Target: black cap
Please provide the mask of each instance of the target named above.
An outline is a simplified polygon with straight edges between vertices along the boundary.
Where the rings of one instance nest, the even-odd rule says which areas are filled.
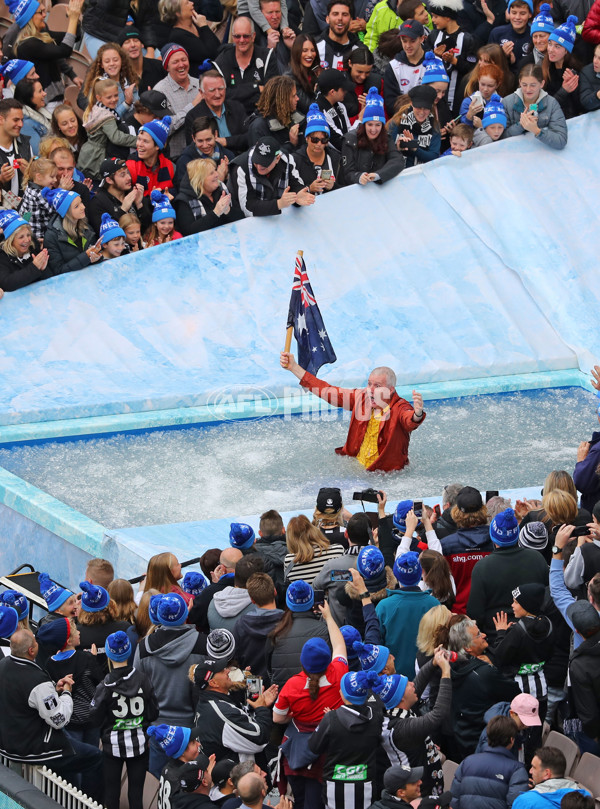
[[[398,31],[398,36],[405,36],[414,39],[424,36],[426,32],[423,25],[415,19],[408,19],[403,22]]]
[[[107,177],[111,177],[118,171],[123,168],[127,168],[127,164],[124,160],[117,158],[108,158],[103,160],[100,167],[100,172],[101,184],[103,184]]]
[[[320,91],[326,94],[332,90],[340,89],[349,90],[353,86],[345,72],[336,69],[328,68],[321,72],[317,80],[317,84]]]
[[[178,785],[183,792],[192,793],[201,785],[204,775],[210,764],[210,760],[204,753],[200,752],[195,760],[189,762],[185,762],[177,772]]]
[[[337,513],[342,507],[342,496],[339,488],[321,488],[317,496],[316,507],[319,512],[324,513]]]
[[[214,784],[217,788],[223,787],[227,781],[234,766],[235,766],[236,762],[230,759],[222,759],[215,764],[211,773],[211,777]]]
[[[476,489],[466,485],[458,494],[456,500],[456,505],[461,512],[466,513],[474,513],[483,507],[483,501],[480,492]]]
[[[212,678],[214,674],[222,671],[229,666],[229,662],[226,658],[216,659],[205,656],[200,656],[200,662],[195,666],[194,673],[194,682],[201,690],[205,689]]]
[[[142,36],[140,32],[136,27],[132,26],[126,26],[121,32],[117,40],[117,44],[122,45],[126,40],[131,39],[139,39],[143,44]]]
[[[139,101],[144,106],[157,118],[161,119],[170,114],[170,110],[167,97],[162,92],[154,90],[149,90],[140,94]]]
[[[265,168],[269,166],[273,163],[277,156],[281,154],[281,147],[277,140],[270,136],[266,136],[259,139],[256,144],[252,156],[252,163]]]
[[[415,783],[423,778],[424,767],[411,768],[409,766],[395,765],[386,770],[383,777],[384,786],[387,791],[395,796],[396,791],[403,788],[409,783]]]
[[[424,109],[432,110],[437,97],[437,92],[429,83],[424,85],[417,85],[409,90],[408,94],[412,102],[413,107]]]

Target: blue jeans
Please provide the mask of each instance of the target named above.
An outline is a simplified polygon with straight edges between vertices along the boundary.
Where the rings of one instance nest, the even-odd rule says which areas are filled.
[[[86,48],[92,60],[96,58],[98,50],[102,45],[106,44],[106,41],[93,36],[87,33],[84,33],[83,40],[83,44]]]

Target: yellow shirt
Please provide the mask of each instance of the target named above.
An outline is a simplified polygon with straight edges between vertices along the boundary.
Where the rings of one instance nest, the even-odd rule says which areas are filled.
[[[384,418],[390,409],[388,405],[385,409],[379,412],[372,411],[364,438],[357,456],[357,460],[366,468],[375,463],[379,456],[378,447],[378,438],[381,422]]]

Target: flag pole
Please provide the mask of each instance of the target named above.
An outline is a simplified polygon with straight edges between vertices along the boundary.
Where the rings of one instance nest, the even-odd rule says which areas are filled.
[[[293,332],[293,326],[287,327],[286,334],[285,345],[284,350],[286,353],[290,351]],[[301,260],[303,256],[303,250],[298,250],[297,255]]]

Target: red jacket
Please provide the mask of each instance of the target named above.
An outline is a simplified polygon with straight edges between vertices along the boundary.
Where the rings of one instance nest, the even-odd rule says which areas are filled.
[[[394,392],[390,404],[390,410],[387,419],[383,421],[379,431],[378,440],[379,456],[375,463],[368,467],[368,471],[392,471],[401,469],[409,462],[408,451],[410,433],[422,423],[425,417],[425,411],[420,422],[413,422],[414,409],[407,401],[401,398]],[[367,389],[346,389],[333,386],[306,372],[300,381],[301,385],[331,404],[353,411],[345,446],[335,450],[338,454],[356,457],[363,442],[369,421],[370,409],[367,400]]]

